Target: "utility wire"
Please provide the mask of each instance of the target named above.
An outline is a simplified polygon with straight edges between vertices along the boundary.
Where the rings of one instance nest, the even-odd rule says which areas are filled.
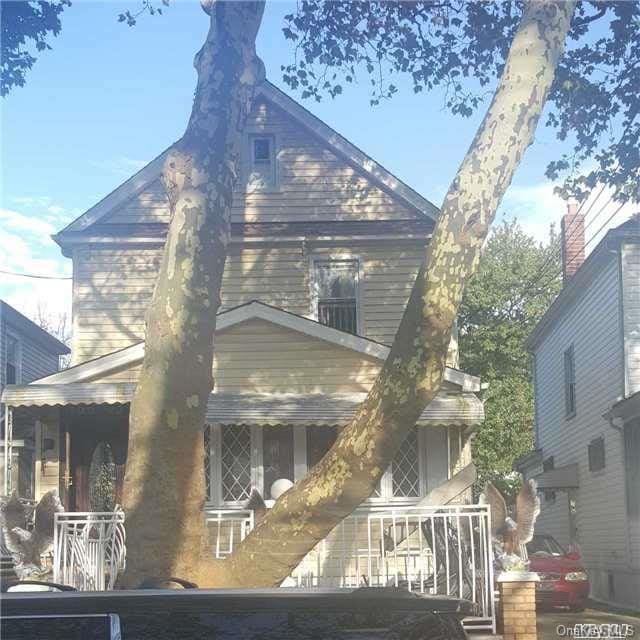
[[[0,269],[0,273],[8,275],[23,277],[38,279],[55,280],[72,280],[72,277],[48,276],[44,275],[34,274],[19,273]]]

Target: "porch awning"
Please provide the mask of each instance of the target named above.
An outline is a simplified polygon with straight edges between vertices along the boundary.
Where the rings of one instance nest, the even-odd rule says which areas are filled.
[[[365,397],[366,393],[338,394],[299,394],[215,393],[210,396],[206,416],[209,423],[269,425],[285,424],[298,425],[340,425],[347,424]],[[69,383],[65,384],[50,384],[8,385],[2,395],[2,402],[11,407],[104,404],[121,404],[131,402],[136,385],[129,383]],[[483,404],[474,393],[448,393],[443,391],[438,394],[421,415],[418,425],[447,425],[474,426],[482,422],[484,415]]]
[[[567,489],[579,487],[578,474],[578,464],[570,464],[546,471],[539,474],[534,477],[537,483],[538,489]]]

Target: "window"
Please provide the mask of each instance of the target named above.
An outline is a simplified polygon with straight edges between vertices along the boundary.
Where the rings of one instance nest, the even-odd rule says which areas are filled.
[[[601,470],[605,468],[605,453],[604,438],[600,437],[593,440],[588,446],[588,462],[589,470],[593,472]]]
[[[329,426],[318,426],[309,427],[306,434],[307,444],[307,467],[309,470],[321,460],[334,443],[337,437],[337,431],[335,427]]]
[[[250,165],[247,180],[247,188],[251,190],[262,190],[276,187],[275,139],[271,136],[249,136],[249,159]]]
[[[543,461],[543,472],[551,471],[555,468],[554,459],[553,455],[549,457]],[[544,493],[545,501],[550,502],[555,501],[556,495],[555,491],[549,490],[545,490]]]
[[[267,499],[271,498],[271,487],[276,480],[283,479],[294,481],[293,427],[289,426],[263,427],[263,459],[264,489],[263,496]]]
[[[224,502],[237,502],[246,500],[250,497],[252,480],[251,471],[251,431],[248,425],[223,425],[221,433],[221,464],[222,498]]]
[[[357,299],[359,279],[359,261],[355,259],[338,259],[334,260],[314,260],[314,280],[316,289],[317,305],[317,318],[320,323],[353,334],[358,333],[358,319]]]
[[[6,340],[6,353],[5,376],[5,384],[16,384],[20,382],[20,345],[18,339],[11,335],[7,335]]]
[[[571,417],[575,415],[576,411],[576,392],[575,369],[575,362],[573,345],[565,351],[563,356],[564,360],[564,378],[565,400],[565,413],[566,417]]]
[[[394,497],[416,497],[420,495],[420,485],[419,462],[417,429],[413,428],[405,439],[393,460],[392,465],[392,491]]]

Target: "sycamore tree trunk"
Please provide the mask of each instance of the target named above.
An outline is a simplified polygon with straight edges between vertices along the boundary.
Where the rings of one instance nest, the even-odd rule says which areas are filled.
[[[334,446],[308,476],[283,495],[226,562],[224,579],[213,571],[214,565],[204,566],[198,580],[200,585],[277,586],[318,542],[370,495],[409,430],[440,388],[451,331],[465,283],[477,268],[481,249],[498,206],[526,149],[530,145],[562,52],[575,2],[536,0],[526,3],[523,18],[511,46],[502,77],[486,115],[446,195],[438,221],[389,356],[377,380],[351,423],[342,431]]]
[[[207,554],[204,544],[204,465],[203,428],[208,397],[212,389],[213,340],[230,229],[231,192],[238,172],[241,137],[257,84],[264,79],[264,69],[255,52],[255,41],[264,8],[264,2],[204,2],[203,7],[211,20],[206,42],[194,60],[198,79],[190,121],[183,137],[174,145],[164,165],[163,180],[172,213],[162,263],[146,319],[146,343],[144,360],[131,409],[127,464],[122,502],[127,516],[127,569],[121,585],[136,586],[147,576],[176,576],[187,578],[197,573],[200,559]]]

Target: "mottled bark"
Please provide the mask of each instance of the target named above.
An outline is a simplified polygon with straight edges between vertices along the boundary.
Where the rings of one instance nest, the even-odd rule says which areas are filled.
[[[301,481],[281,497],[227,561],[230,569],[223,583],[241,586],[270,586],[279,584],[314,546],[370,495],[407,433],[441,385],[451,330],[466,282],[477,267],[481,249],[498,206],[527,147],[531,142],[560,58],[574,7],[574,2],[536,1],[526,3],[523,18],[512,44],[500,83],[485,117],[444,200],[442,211],[387,361],[362,406],[323,460]],[[220,577],[203,575],[199,579],[200,585],[213,584]]]
[[[198,78],[192,113],[185,134],[174,146],[164,165],[163,176],[172,216],[159,275],[147,315],[145,357],[132,404],[123,503],[127,519],[127,570],[121,584],[135,587],[148,576],[176,576],[184,578],[198,574],[200,559],[210,554],[204,544],[203,428],[208,397],[213,387],[212,370],[214,333],[230,228],[232,189],[238,173],[241,137],[256,87],[264,77],[263,67],[255,52],[255,40],[264,8],[264,2],[207,2],[202,3],[211,20],[206,42],[194,60]]]

